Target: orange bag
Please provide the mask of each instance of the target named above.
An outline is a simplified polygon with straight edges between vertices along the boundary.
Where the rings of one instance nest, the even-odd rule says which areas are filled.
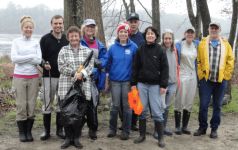
[[[143,110],[143,106],[140,99],[138,90],[135,88],[136,89],[132,89],[128,94],[128,99],[129,105],[132,110],[134,110],[135,114],[139,115],[141,114]]]

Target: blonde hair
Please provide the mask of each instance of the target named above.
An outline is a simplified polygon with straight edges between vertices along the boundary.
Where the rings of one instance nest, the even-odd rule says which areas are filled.
[[[30,22],[33,26],[34,29],[34,22],[31,16],[24,16],[20,19],[21,29],[22,29],[25,23]]]
[[[81,35],[84,36],[85,35],[84,28],[87,26],[83,24],[82,26],[81,24]],[[98,26],[96,24],[95,29],[94,37],[97,37],[98,33]]]

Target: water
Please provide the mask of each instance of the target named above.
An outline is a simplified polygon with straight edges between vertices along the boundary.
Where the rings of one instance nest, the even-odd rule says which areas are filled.
[[[15,38],[17,38],[21,36],[20,34],[0,34],[0,56],[9,55],[10,55],[11,50],[11,46],[12,42]],[[33,35],[33,39],[34,38],[38,40],[40,40],[40,39],[42,35]]]

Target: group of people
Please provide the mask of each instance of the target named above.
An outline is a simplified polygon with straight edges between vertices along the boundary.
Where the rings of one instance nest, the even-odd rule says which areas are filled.
[[[149,110],[154,123],[154,132],[153,136],[158,140],[159,147],[165,147],[164,135],[170,135],[174,134],[166,127],[170,107],[174,100],[175,133],[178,135],[185,134],[191,134],[188,125],[191,112],[197,87],[199,91],[200,104],[199,111],[199,127],[193,136],[200,136],[206,133],[208,126],[207,121],[208,117],[208,107],[212,96],[213,102],[213,114],[210,122],[211,131],[210,138],[218,138],[217,130],[220,123],[222,102],[227,83],[231,78],[234,66],[234,58],[231,47],[227,41],[220,36],[221,26],[215,22],[210,23],[209,28],[209,36],[202,39],[201,41],[195,40],[195,30],[191,27],[186,29],[184,33],[184,39],[175,44],[174,32],[168,28],[163,32],[161,45],[156,41],[160,38],[157,31],[154,27],[150,26],[145,29],[144,33],[141,33],[138,28],[140,23],[139,15],[135,13],[131,13],[127,18],[127,22],[119,24],[116,30],[116,38],[114,43],[108,49],[97,38],[97,25],[94,19],[85,19],[80,29],[75,26],[69,27],[66,34],[63,33],[64,25],[64,21],[62,16],[58,15],[53,16],[51,20],[52,31],[41,38],[40,43],[32,38],[32,34],[34,29],[34,22],[32,18],[28,16],[23,17],[20,22],[21,26],[22,36],[13,41],[11,52],[11,58],[15,66],[13,78],[13,87],[16,91],[16,102],[17,110],[16,119],[19,130],[19,138],[21,142],[34,141],[31,132],[34,121],[34,111],[39,88],[39,66],[43,67],[42,88],[43,94],[41,95],[43,102],[42,108],[44,131],[40,137],[41,140],[46,140],[50,138],[51,120],[51,116],[54,100],[56,100],[56,135],[65,140],[61,147],[63,150],[72,144],[79,149],[83,147],[80,142],[81,130],[86,122],[89,129],[88,134],[91,139],[96,140],[97,136],[98,125],[97,108],[99,98],[97,95],[95,104],[95,92],[93,92],[93,84],[98,92],[102,91],[106,87],[105,83],[110,83],[112,100],[110,114],[108,138],[116,137],[118,126],[117,127],[118,115],[122,123],[120,138],[122,140],[129,140],[130,130],[139,131],[139,137],[134,140],[135,145],[142,142],[146,139],[146,117]],[[80,122],[76,122],[64,127],[61,121],[62,116],[60,108],[60,103],[65,100],[65,96],[75,81],[80,81],[85,100],[86,110]],[[138,89],[143,109],[142,113],[138,116],[130,109],[128,101],[128,92],[133,89]],[[87,58],[89,63],[78,72],[78,68],[84,63]],[[93,50],[93,57],[88,57]],[[139,130],[136,126],[139,119]]]

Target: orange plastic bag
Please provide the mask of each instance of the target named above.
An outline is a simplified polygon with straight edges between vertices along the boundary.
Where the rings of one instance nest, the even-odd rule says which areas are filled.
[[[132,110],[134,110],[135,114],[139,115],[141,114],[143,110],[143,106],[140,99],[138,90],[135,88],[136,89],[132,89],[128,94],[128,99],[129,105]]]

